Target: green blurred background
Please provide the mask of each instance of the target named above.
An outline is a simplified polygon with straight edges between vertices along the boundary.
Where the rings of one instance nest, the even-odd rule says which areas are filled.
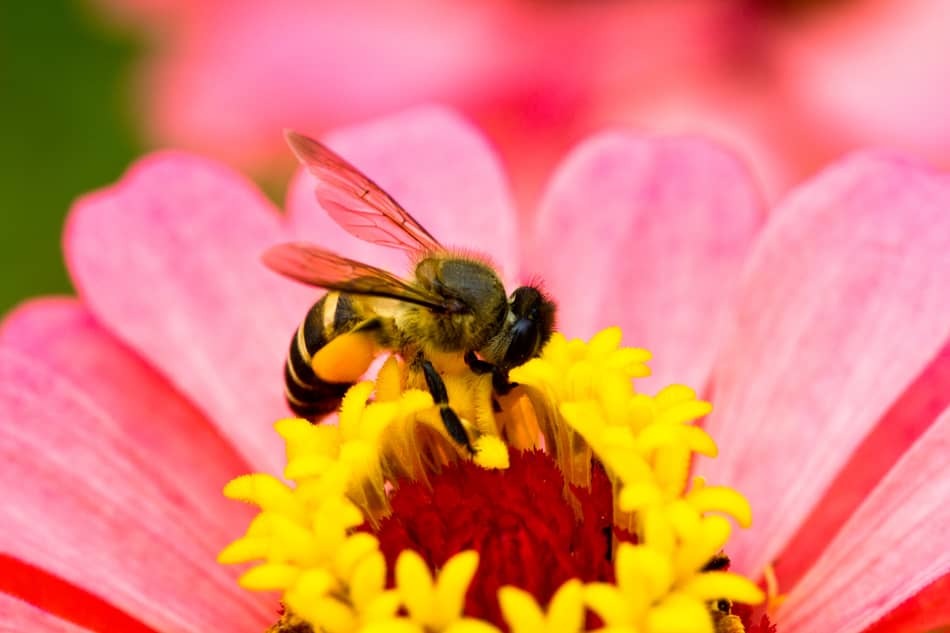
[[[43,0],[39,2],[0,2],[0,189],[0,315],[27,297],[43,294],[71,292],[61,255],[60,240],[63,220],[72,201],[81,194],[114,181],[142,148],[127,106],[133,64],[145,47],[128,35],[111,30],[79,3],[66,0]]]

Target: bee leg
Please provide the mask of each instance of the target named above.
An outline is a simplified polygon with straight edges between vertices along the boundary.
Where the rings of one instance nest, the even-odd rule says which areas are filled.
[[[515,387],[519,384],[509,380],[508,370],[503,370],[496,367],[492,374],[492,382],[494,391],[500,395],[506,395]]]
[[[510,381],[508,375],[508,370],[502,369],[498,366],[478,358],[473,351],[469,351],[464,355],[464,359],[467,365],[475,374],[482,375],[492,373],[492,382],[494,391],[500,395],[507,395],[517,384]]]
[[[423,372],[427,386],[436,405],[440,406],[440,416],[450,436],[458,443],[465,447],[471,455],[475,453],[468,435],[458,416],[450,406],[447,392],[444,382],[438,372],[429,360],[420,357],[417,361]]]

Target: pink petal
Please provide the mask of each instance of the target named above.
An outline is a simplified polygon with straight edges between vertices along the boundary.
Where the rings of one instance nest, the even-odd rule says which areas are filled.
[[[180,465],[162,463],[163,454],[143,445],[138,431],[142,425],[167,423],[159,418],[116,419],[79,385],[37,361],[5,347],[0,350],[0,418],[7,422],[0,427],[0,489],[4,489],[4,502],[0,507],[0,530],[6,541],[4,549],[21,559],[94,594],[158,630],[201,632],[211,630],[260,631],[274,614],[262,601],[237,588],[233,571],[215,564],[215,554],[227,541],[221,526],[194,504],[174,468]],[[188,469],[199,483],[205,469],[216,470],[216,464],[194,461]],[[168,430],[174,438],[176,427],[169,424]],[[189,441],[179,434],[176,441]]]
[[[214,533],[214,547],[240,535],[246,527],[247,513],[243,507],[223,497],[222,488],[227,481],[249,471],[249,467],[203,416],[163,378],[103,328],[82,304],[72,298],[46,298],[31,301],[19,307],[0,324],[0,346],[19,352],[75,385],[107,416],[120,424],[127,441],[135,444],[146,455],[148,464],[160,465],[163,475],[196,518],[208,526],[204,531]]]
[[[950,182],[942,175],[896,158],[867,154],[844,161],[789,195],[763,234],[741,285],[737,318],[714,373],[716,412],[707,426],[721,448],[719,459],[703,462],[700,472],[716,483],[735,486],[750,498],[755,516],[754,528],[737,535],[729,549],[740,570],[756,572],[777,557],[856,449],[905,390],[935,358],[948,339],[950,256]],[[918,419],[919,428],[925,428],[933,419]],[[908,441],[918,434],[911,429],[906,435]]]
[[[461,108],[497,130],[527,131],[565,138],[604,85],[637,85],[649,93],[657,77],[676,75],[685,65],[705,65],[722,54],[721,20],[727,12],[717,3],[630,3],[553,5],[510,1],[436,3],[414,0],[393,5],[379,1],[338,3],[308,0],[286,0],[276,3],[192,2],[169,0],[133,0],[144,23],[151,28],[160,23],[158,55],[146,70],[145,102],[153,134],[163,143],[205,151],[244,165],[258,165],[285,155],[276,130],[289,126],[313,133],[433,100]],[[498,139],[508,145],[507,132]]]
[[[559,304],[559,327],[569,336],[588,337],[597,329],[611,325],[622,325],[626,344],[646,347],[653,352],[651,388],[677,381],[702,389],[711,366],[723,313],[732,296],[740,266],[763,218],[762,205],[744,169],[733,157],[714,146],[696,139],[649,139],[617,133],[599,135],[577,148],[564,162],[555,175],[528,240],[522,263],[526,269],[539,274]]]
[[[835,136],[825,129],[819,140],[812,133],[815,122],[794,106],[796,95],[786,94],[767,79],[767,73],[731,76],[718,69],[692,68],[692,74],[678,73],[653,86],[646,92],[635,84],[626,84],[622,93],[601,100],[599,118],[666,135],[701,135],[731,149],[742,159],[769,201],[773,201],[828,161],[827,143]]]
[[[835,534],[864,500],[867,494],[903,455],[905,451],[927,428],[927,423],[935,418],[950,405],[950,339],[937,356],[889,408],[887,412],[851,455],[847,463],[838,473],[820,500],[813,508],[776,563],[775,570],[783,586],[792,587],[812,564],[827,544],[827,540],[813,538],[815,534]]]
[[[327,136],[327,143],[385,190],[445,246],[487,252],[511,279],[517,272],[517,222],[502,168],[495,154],[479,131],[458,116],[442,108],[428,107],[408,111],[356,127],[340,130]],[[318,243],[351,257],[400,272],[408,270],[408,259],[403,253],[364,242],[343,231],[315,201],[313,177],[301,169],[294,180],[288,198],[288,208],[293,229],[300,238]]]
[[[59,626],[68,626],[72,630],[85,630],[106,632],[117,631],[124,633],[157,633],[153,629],[98,597],[45,571],[4,554],[0,554],[0,604],[5,596],[29,604],[29,612],[24,611],[24,616],[42,622],[54,622]],[[0,622],[5,623],[6,619],[0,618]]]
[[[7,633],[83,633],[91,630],[73,624],[66,620],[61,619],[13,596],[0,592],[0,631]]]
[[[844,633],[861,631],[935,580],[950,572],[950,549],[946,545],[946,530],[950,522],[950,473],[947,469],[947,457],[950,453],[950,410],[947,410],[910,449],[856,512],[805,577],[790,594],[778,613],[778,624],[783,633],[815,630],[815,623],[820,621],[822,630]]]
[[[282,397],[282,368],[289,340],[313,292],[293,284],[264,268],[258,258],[265,248],[287,239],[275,210],[247,180],[222,166],[187,155],[163,152],[138,162],[117,185],[78,200],[71,213],[65,236],[66,261],[81,295],[104,326],[140,353],[207,414],[254,468],[275,471],[283,453],[271,423],[288,413]]]
[[[950,572],[932,583],[879,620],[871,627],[866,629],[865,633],[918,633],[922,631],[936,631],[950,623]]]

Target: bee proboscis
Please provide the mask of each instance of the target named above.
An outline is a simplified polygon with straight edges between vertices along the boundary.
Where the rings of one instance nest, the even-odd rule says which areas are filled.
[[[286,401],[297,415],[315,420],[337,409],[346,390],[366,372],[374,354],[386,349],[398,353],[412,369],[422,374],[450,437],[472,452],[471,439],[449,403],[444,381],[431,359],[458,354],[476,374],[491,373],[495,390],[509,390],[508,372],[538,355],[554,329],[555,306],[535,284],[518,287],[509,297],[496,270],[476,256],[460,255],[445,248],[388,194],[341,157],[317,141],[294,132],[286,132],[287,141],[297,157],[317,179],[317,201],[342,228],[360,239],[405,251],[416,262],[413,277],[408,280],[310,244],[296,242],[274,246],[263,255],[264,262],[276,271],[301,282],[329,290],[309,310],[293,337],[285,367]],[[345,354],[330,353],[346,340]]]

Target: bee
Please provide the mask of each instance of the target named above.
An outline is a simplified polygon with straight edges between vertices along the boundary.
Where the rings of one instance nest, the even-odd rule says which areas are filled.
[[[460,420],[449,404],[445,384],[432,359],[460,358],[475,374],[491,374],[494,391],[504,394],[512,387],[507,372],[537,356],[554,331],[555,305],[536,285],[520,286],[509,297],[497,272],[486,262],[474,256],[456,254],[443,246],[386,192],[341,157],[314,139],[288,131],[285,138],[295,155],[317,179],[316,195],[320,204],[341,227],[359,239],[404,251],[416,262],[411,280],[306,243],[285,243],[269,249],[262,258],[266,266],[292,279],[329,291],[310,308],[292,338],[284,370],[286,400],[295,414],[315,421],[338,408],[344,394],[368,369],[373,357],[386,350],[400,354],[412,371],[422,375],[450,438],[472,453],[472,442]]]

